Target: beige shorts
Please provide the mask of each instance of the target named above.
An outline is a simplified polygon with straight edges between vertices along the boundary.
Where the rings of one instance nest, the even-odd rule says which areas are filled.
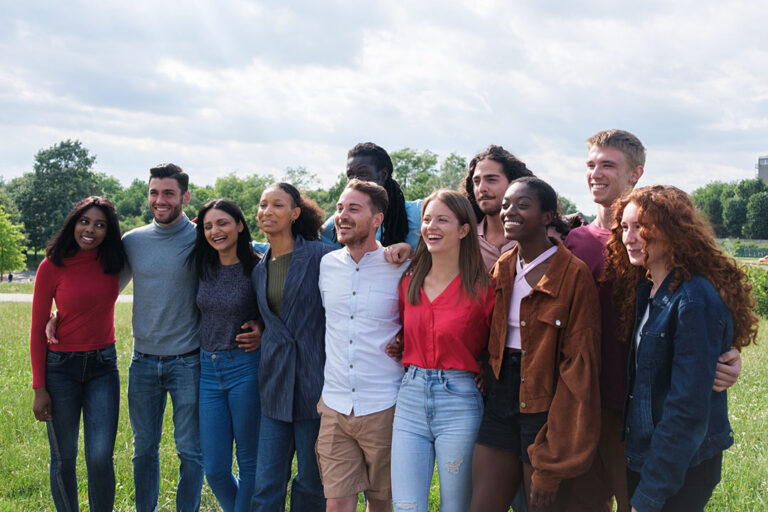
[[[322,398],[317,407],[321,420],[316,449],[318,464],[326,498],[339,498],[353,496],[364,490],[370,499],[381,500],[391,500],[390,462],[392,431],[395,406],[382,411],[363,416],[357,416],[341,414],[325,405]]]

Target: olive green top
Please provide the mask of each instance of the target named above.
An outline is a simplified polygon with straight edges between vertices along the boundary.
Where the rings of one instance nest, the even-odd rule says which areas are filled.
[[[267,287],[266,292],[268,305],[272,312],[279,316],[281,312],[282,302],[282,297],[285,280],[292,255],[292,253],[288,253],[271,259],[267,263]]]

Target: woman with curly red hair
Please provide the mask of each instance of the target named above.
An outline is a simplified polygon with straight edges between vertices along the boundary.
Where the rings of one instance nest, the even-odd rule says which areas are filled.
[[[616,203],[605,278],[613,281],[618,311],[618,326],[624,326],[623,336],[630,339],[631,345],[628,367],[628,394],[625,407],[626,458],[628,469],[628,490],[633,511],[703,510],[720,478],[723,451],[734,442],[727,414],[727,393],[712,390],[719,355],[733,347],[739,349],[754,341],[757,333],[757,318],[753,312],[754,302],[745,272],[717,246],[710,226],[698,214],[689,196],[676,187],[656,185],[635,190]]]

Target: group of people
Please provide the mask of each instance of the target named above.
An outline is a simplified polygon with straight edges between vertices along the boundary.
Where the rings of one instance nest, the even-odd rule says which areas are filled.
[[[75,464],[81,411],[83,416],[90,510],[112,510],[115,484],[112,460],[119,407],[119,382],[114,343],[114,304],[121,287],[134,279],[133,354],[129,372],[129,412],[134,438],[134,481],[136,510],[156,510],[159,488],[159,445],[167,394],[173,402],[174,435],[180,462],[176,509],[198,510],[203,474],[224,511],[284,511],[294,454],[298,470],[291,484],[290,508],[296,511],[354,511],[363,491],[368,511],[426,511],[435,463],[440,481],[440,507],[442,511],[609,510],[615,498],[618,511],[702,510],[719,480],[723,452],[732,442],[725,389],[735,383],[741,369],[740,349],[756,339],[757,319],[745,274],[719,247],[686,193],[668,185],[633,188],[644,172],[645,148],[634,134],[608,129],[588,139],[587,182],[598,212],[592,223],[570,230],[559,214],[557,192],[504,148],[492,145],[472,159],[460,191],[440,189],[421,201],[404,201],[387,151],[372,143],[358,144],[347,153],[347,182],[331,218],[292,185],[278,182],[263,190],[256,219],[269,243],[253,245],[243,212],[226,198],[205,203],[193,223],[181,211],[189,199],[188,176],[174,163],[150,169],[149,204],[154,221],[121,237],[115,209],[106,198],[90,197],[80,201],[49,245],[35,282],[31,342],[35,418],[46,422],[51,449],[50,484],[57,510],[78,510]],[[232,473],[233,443],[238,473]]]

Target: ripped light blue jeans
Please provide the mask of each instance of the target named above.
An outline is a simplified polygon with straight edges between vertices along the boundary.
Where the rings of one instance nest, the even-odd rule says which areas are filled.
[[[436,459],[440,484],[440,512],[463,512],[469,509],[472,485],[471,480],[473,451],[476,437],[483,413],[482,397],[476,387],[473,373],[459,370],[431,370],[410,366],[402,381],[397,400],[393,430],[391,468],[393,503],[395,511],[427,512],[430,486]]]

